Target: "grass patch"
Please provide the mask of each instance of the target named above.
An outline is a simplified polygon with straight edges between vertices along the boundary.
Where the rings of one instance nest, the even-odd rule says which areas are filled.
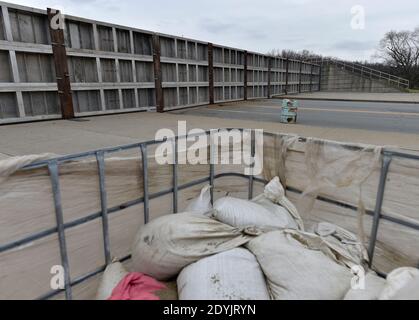
[[[411,93],[419,93],[419,89],[408,89],[408,92]]]

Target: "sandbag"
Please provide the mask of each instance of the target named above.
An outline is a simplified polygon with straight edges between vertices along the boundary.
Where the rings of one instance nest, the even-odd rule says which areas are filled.
[[[303,220],[300,215],[295,205],[286,197],[285,190],[280,181],[279,177],[274,177],[265,187],[263,196],[270,200],[274,203],[278,204],[286,209],[287,211],[292,217],[300,230],[304,232],[304,225]]]
[[[357,289],[351,288],[347,293],[344,298],[344,300],[378,300],[381,292],[384,288],[386,283],[385,279],[378,276],[373,272],[369,272],[369,273],[365,275],[365,289]]]
[[[254,202],[231,197],[225,197],[217,200],[214,204],[214,217],[221,222],[236,227],[256,226],[263,227],[284,228],[287,224],[287,219],[283,216],[271,212],[264,207]]]
[[[164,216],[152,221],[139,229],[132,246],[132,261],[133,271],[146,274],[158,280],[167,280],[178,275],[181,270],[188,265],[205,257],[241,246],[246,243],[253,237],[252,234],[257,235],[261,233],[257,230],[235,228],[205,216],[201,216],[188,213],[183,213]]]
[[[281,228],[290,229],[299,229],[299,226],[292,216],[290,214],[287,209],[279,205],[274,203],[263,195],[251,200],[255,203],[261,206],[270,212],[275,218],[274,224],[277,223],[277,227]],[[253,224],[258,226],[258,223]]]
[[[198,214],[205,214],[212,210],[211,199],[211,188],[213,188],[209,185],[206,185],[201,191],[200,195],[196,198],[191,201],[185,210],[185,212],[188,212]]]
[[[387,281],[385,286],[379,297],[380,300],[419,300],[419,269],[408,267],[403,268],[399,268],[391,272],[387,277]]]
[[[417,277],[413,279],[412,280],[412,281],[408,283],[400,289],[397,293],[393,295],[391,299],[394,300],[419,300],[419,278]]]
[[[179,300],[269,300],[270,296],[266,285],[264,276],[260,267],[254,255],[244,248],[237,248],[202,259],[184,268],[178,277],[177,282],[178,288]]]
[[[113,289],[117,286],[120,281],[129,273],[125,268],[120,262],[113,262],[107,266],[104,272],[98,288],[96,296],[96,300],[107,300],[112,294]]]
[[[352,274],[349,268],[342,264],[336,259],[335,252],[330,248],[317,236],[293,230],[286,230],[266,233],[252,240],[246,246],[256,257],[265,275],[273,299],[278,300],[338,300],[343,299],[351,285]]]
[[[278,176],[266,185],[263,194],[250,201],[228,197],[221,198],[214,203],[214,217],[221,222],[237,227],[253,226],[262,227],[268,227],[276,229],[299,229],[303,230],[304,227],[301,218],[293,205],[285,196],[285,192],[280,182]]]

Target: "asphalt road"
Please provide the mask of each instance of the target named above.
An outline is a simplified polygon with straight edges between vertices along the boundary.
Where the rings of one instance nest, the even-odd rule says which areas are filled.
[[[357,102],[301,100],[298,116],[298,123],[303,125],[314,126],[338,128],[360,129],[378,131],[419,134],[419,104],[412,104]],[[273,122],[279,122],[280,118],[280,109],[282,100],[277,99],[249,102],[226,104],[176,111],[176,113],[232,119],[255,120]]]

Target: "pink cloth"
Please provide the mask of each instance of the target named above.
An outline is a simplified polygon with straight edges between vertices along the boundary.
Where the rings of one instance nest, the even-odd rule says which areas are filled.
[[[153,293],[159,290],[167,288],[155,279],[140,273],[133,272],[135,273],[130,273],[125,276],[112,291],[112,295],[107,300],[161,300]]]

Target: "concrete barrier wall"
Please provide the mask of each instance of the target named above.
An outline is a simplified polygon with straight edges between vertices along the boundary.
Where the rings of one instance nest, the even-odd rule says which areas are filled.
[[[267,98],[277,94],[313,91],[319,90],[320,66],[312,64],[275,57],[200,41],[95,21],[72,16],[65,16],[63,28],[51,28],[56,11],[48,11],[0,2],[0,124],[27,121],[149,110],[163,111],[212,103],[258,98]]]
[[[324,64],[322,68],[321,85],[322,91],[341,92],[373,92],[377,93],[394,92],[401,92],[403,89],[396,87],[387,81],[360,75],[337,65],[331,64]]]

